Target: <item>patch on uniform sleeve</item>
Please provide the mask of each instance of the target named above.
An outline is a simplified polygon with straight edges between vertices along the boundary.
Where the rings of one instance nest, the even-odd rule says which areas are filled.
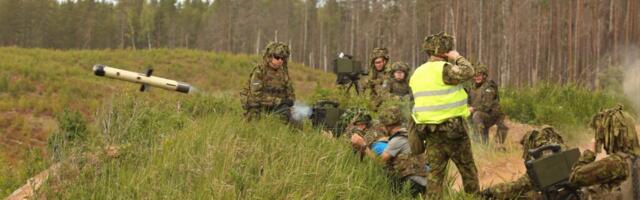
[[[260,86],[262,83],[263,82],[257,79],[254,80],[252,80],[251,85],[254,86]]]

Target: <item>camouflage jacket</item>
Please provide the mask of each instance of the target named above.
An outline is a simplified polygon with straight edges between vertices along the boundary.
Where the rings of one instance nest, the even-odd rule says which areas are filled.
[[[370,90],[371,96],[375,97],[380,95],[383,94],[383,84],[388,77],[389,77],[389,73],[388,68],[389,68],[389,64],[385,64],[382,71],[377,71],[373,68],[371,68],[369,75],[369,79],[366,80],[364,85],[364,89],[366,90]]]
[[[266,64],[262,64],[255,67],[252,73],[247,90],[244,93],[245,99],[244,106],[249,108],[256,107],[274,107],[280,105],[285,100],[295,101],[295,96],[294,91],[286,66],[283,66],[278,69],[274,69]]]
[[[469,90],[469,98],[470,106],[474,107],[478,111],[484,112],[490,114],[500,114],[500,109],[498,89],[497,85],[493,80],[489,80],[484,82],[479,86],[475,84]]]
[[[411,95],[411,90],[409,86],[408,81],[405,80],[399,81],[391,77],[392,78],[389,78],[384,82],[382,86],[390,97],[398,97],[402,98],[407,97]]]

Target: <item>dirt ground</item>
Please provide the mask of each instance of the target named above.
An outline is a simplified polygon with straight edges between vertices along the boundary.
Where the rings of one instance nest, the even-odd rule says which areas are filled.
[[[526,170],[522,158],[522,150],[519,141],[526,132],[536,128],[536,126],[506,120],[506,125],[510,128],[506,145],[505,143],[506,152],[501,152],[496,150],[491,146],[477,148],[482,144],[475,142],[471,143],[474,147],[474,156],[478,170],[478,174],[481,188],[485,188],[500,183],[515,180],[525,174]],[[581,151],[588,149],[593,150],[593,140],[582,140],[576,142]],[[459,191],[462,186],[462,181],[456,169],[450,170],[450,176],[456,176],[456,180],[453,187]],[[490,131],[490,135],[493,136],[497,130],[493,127]],[[640,136],[640,123],[636,128]],[[602,155],[598,155],[598,158],[602,158]]]
[[[8,111],[0,114],[0,150],[2,158],[10,165],[16,164],[16,162],[23,160],[26,153],[30,150],[40,150],[40,153],[43,153],[42,149],[46,146],[48,134],[57,129],[57,122],[53,117],[45,115],[35,115],[29,112],[15,111]]]

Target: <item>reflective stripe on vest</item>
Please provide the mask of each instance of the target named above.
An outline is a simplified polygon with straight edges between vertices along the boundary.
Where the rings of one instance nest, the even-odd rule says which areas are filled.
[[[417,68],[411,78],[409,84],[412,90],[414,97],[414,106],[412,112],[412,117],[417,124],[437,124],[441,123],[447,119],[457,117],[467,117],[470,115],[467,104],[467,94],[461,85],[448,85],[443,82],[443,70],[446,62],[439,61],[428,62]]]

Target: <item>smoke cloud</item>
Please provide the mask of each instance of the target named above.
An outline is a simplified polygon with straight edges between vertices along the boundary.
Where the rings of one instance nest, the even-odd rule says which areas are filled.
[[[300,102],[295,102],[295,103],[292,109],[292,118],[297,121],[301,121],[306,118],[308,118],[311,116],[312,112],[312,108],[304,103]]]
[[[624,71],[623,90],[627,98],[632,102],[634,107],[636,111],[640,112],[640,57],[637,56],[640,55],[640,49],[636,48],[631,48],[627,53],[622,62]]]

